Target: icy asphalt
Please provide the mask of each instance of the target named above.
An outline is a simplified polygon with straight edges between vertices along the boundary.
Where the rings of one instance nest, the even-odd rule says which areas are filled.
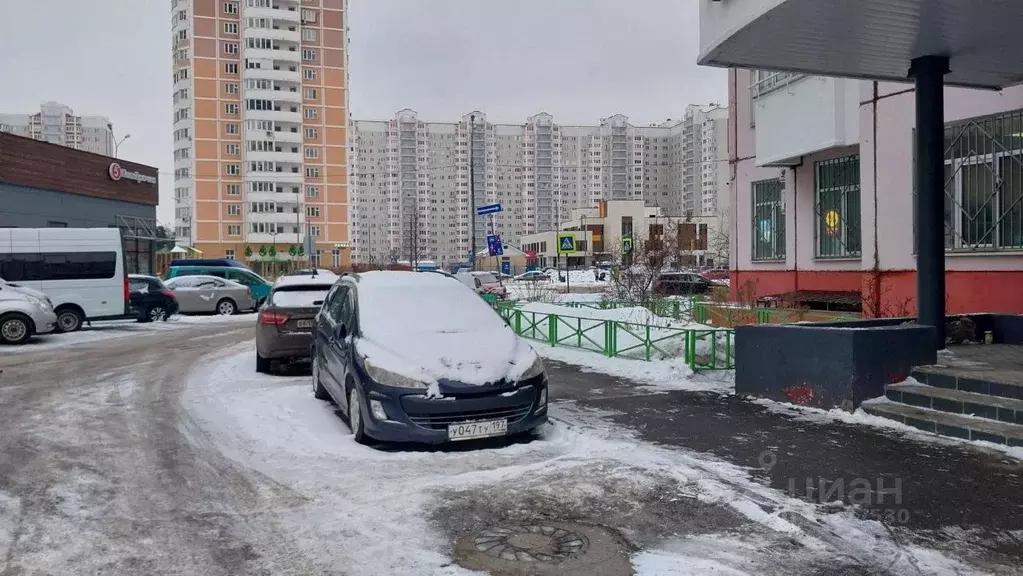
[[[78,337],[67,346],[48,342],[13,353],[0,352],[0,574],[182,574],[222,575],[352,574],[499,574],[675,575],[688,574],[768,575],[1018,573],[1023,535],[1023,471],[1017,461],[953,446],[902,440],[856,426],[815,423],[711,393],[665,392],[557,363],[549,364],[554,422],[533,442],[488,443],[445,450],[398,448],[379,450],[353,444],[344,423],[326,403],[316,401],[302,372],[263,377],[254,372],[251,319],[237,322],[123,330],[128,334]],[[834,480],[877,479],[902,482],[902,502],[850,507],[848,489],[835,490]],[[512,561],[488,552],[542,549],[538,535],[559,530],[568,555],[558,563]],[[829,506],[821,506],[805,488],[805,477],[829,479]]]

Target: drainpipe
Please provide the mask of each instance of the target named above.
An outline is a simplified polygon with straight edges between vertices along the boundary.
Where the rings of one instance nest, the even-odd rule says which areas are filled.
[[[878,132],[878,120],[879,82],[873,81],[872,114],[872,135],[873,165],[872,170],[874,231],[873,269],[872,273],[873,279],[871,288],[873,293],[871,296],[874,302],[874,307],[880,317],[881,305],[881,287],[882,277],[879,260],[878,219],[878,180],[877,176],[878,148],[877,136]]]

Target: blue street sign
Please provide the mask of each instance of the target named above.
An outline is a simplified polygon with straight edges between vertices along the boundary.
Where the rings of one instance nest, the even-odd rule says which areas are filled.
[[[503,246],[500,237],[495,235],[488,235],[487,237],[488,251],[490,256],[498,256],[503,255]]]
[[[481,216],[491,214],[502,212],[502,207],[500,203],[494,204],[477,207],[476,214]]]
[[[509,260],[503,260],[501,263],[501,270],[502,274],[511,275],[511,264]]]
[[[557,240],[558,242],[558,253],[567,254],[575,253],[577,251],[574,234],[568,233],[566,234],[558,234]]]

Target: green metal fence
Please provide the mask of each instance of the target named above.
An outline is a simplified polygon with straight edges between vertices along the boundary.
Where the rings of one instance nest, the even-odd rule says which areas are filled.
[[[511,303],[501,303],[496,308],[498,313],[519,336],[541,341],[553,346],[565,346],[598,352],[608,357],[620,357],[646,360],[682,357],[693,370],[734,370],[734,331],[727,329],[697,329],[653,326],[644,324],[587,318],[522,310]]]

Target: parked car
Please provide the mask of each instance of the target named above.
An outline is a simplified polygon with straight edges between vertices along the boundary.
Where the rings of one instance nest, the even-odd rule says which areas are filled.
[[[130,313],[136,316],[140,322],[149,322],[161,320],[165,321],[171,316],[178,312],[179,306],[175,293],[162,282],[158,277],[145,275],[129,274],[129,283]]]
[[[184,276],[213,276],[241,284],[249,288],[258,305],[262,303],[270,293],[271,283],[254,272],[239,265],[234,266],[207,265],[179,265],[169,267],[167,275],[168,280]]]
[[[230,315],[242,310],[256,309],[256,301],[248,287],[233,281],[217,277],[201,276],[181,276],[165,281],[165,285],[173,291],[178,302],[180,313],[215,313],[223,315]]]
[[[708,293],[715,283],[693,272],[661,272],[652,282],[651,291],[658,295],[696,295]]]
[[[481,271],[463,272],[454,275],[460,282],[476,291],[479,294],[489,294],[497,296],[502,299],[507,298],[507,289],[493,272]]]
[[[323,276],[336,278],[337,274],[331,270],[327,269],[308,268],[306,269],[301,269],[290,272],[285,276]]]
[[[250,270],[243,263],[233,259],[225,258],[220,259],[176,259],[169,262],[169,267],[232,267]]]
[[[125,272],[120,231],[116,228],[1,228],[0,233],[0,277],[9,282],[44,293],[51,299],[58,318],[56,332],[73,332],[79,330],[86,321],[124,318],[128,316],[129,300],[128,278]]]
[[[551,281],[551,278],[549,274],[538,270],[532,270],[514,277],[514,281]]]
[[[728,269],[713,269],[705,271],[700,275],[709,280],[726,280],[730,278],[730,274]]]
[[[54,331],[57,321],[57,316],[49,299],[30,289],[24,289],[0,280],[0,344],[21,344],[25,342],[35,334],[44,334]]]
[[[335,401],[348,420],[356,441],[406,441],[436,443],[527,433],[547,421],[548,380],[542,361],[528,343],[515,334],[484,301],[445,275],[390,271],[343,275],[329,293],[316,319],[312,359],[312,384],[316,398]]]
[[[312,348],[314,319],[329,291],[338,278],[335,274],[316,275],[285,276],[277,279],[268,299],[259,312],[256,333],[256,372],[270,373],[273,361],[291,361],[308,359]]]

